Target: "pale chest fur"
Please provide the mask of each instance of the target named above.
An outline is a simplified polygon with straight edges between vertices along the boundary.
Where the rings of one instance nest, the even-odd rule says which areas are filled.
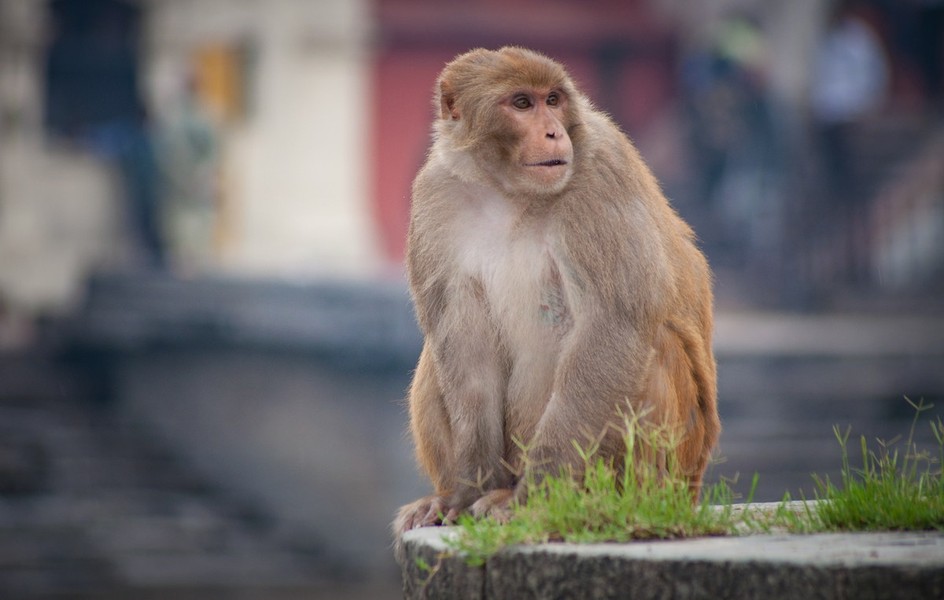
[[[562,276],[560,243],[553,232],[541,218],[521,219],[519,209],[497,194],[486,194],[469,200],[456,214],[454,233],[457,263],[464,276],[472,278],[481,284],[489,310],[503,343],[515,362],[536,360],[541,356],[556,355],[560,339],[570,326],[572,308],[568,305],[565,282]]]

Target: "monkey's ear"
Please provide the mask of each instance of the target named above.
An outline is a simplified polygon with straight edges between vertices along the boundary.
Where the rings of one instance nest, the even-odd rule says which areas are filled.
[[[456,95],[451,84],[447,81],[443,80],[440,85],[441,114],[443,119],[459,120],[460,116],[458,109],[455,105]]]

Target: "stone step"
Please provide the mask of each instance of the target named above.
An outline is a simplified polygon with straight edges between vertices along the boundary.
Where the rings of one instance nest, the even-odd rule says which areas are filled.
[[[176,590],[201,590],[210,595],[249,589],[276,599],[285,589],[297,593],[330,582],[332,565],[324,563],[317,542],[306,538],[294,539],[248,505],[211,486],[168,451],[141,426],[129,422],[104,409],[42,391],[46,388],[26,385],[12,389],[0,381],[0,598],[67,597],[140,597],[139,592],[165,590],[166,597],[176,597]],[[55,380],[55,368],[45,373]]]
[[[452,534],[451,528],[420,528],[404,534],[403,578],[405,598],[489,599],[611,599],[628,598],[751,599],[836,598],[920,600],[944,597],[944,532],[931,532],[792,535],[760,535],[614,544],[545,544],[515,547],[497,553],[482,567],[468,566],[461,556],[450,555],[443,538]],[[420,568],[421,561],[432,569]]]

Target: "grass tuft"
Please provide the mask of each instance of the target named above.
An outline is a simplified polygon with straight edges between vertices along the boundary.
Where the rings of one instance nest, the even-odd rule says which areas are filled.
[[[879,440],[877,450],[870,449],[864,436],[859,439],[862,466],[857,468],[851,465],[849,455],[850,428],[843,431],[834,426],[834,432],[840,445],[842,456],[841,485],[836,485],[827,477],[813,476],[817,486],[816,497],[820,501],[816,511],[809,518],[812,529],[818,531],[884,531],[907,530],[944,530],[944,478],[940,467],[944,462],[944,425],[939,418],[929,423],[938,446],[938,455],[918,448],[914,440],[914,433],[921,413],[934,407],[921,402],[917,404],[906,398],[916,412],[903,447],[899,447],[900,439],[887,442]]]

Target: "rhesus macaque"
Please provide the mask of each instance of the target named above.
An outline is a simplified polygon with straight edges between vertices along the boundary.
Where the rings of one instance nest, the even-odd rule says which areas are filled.
[[[615,462],[626,456],[624,433],[613,425],[626,408],[679,433],[678,460],[696,496],[720,428],[716,404],[716,370],[711,346],[712,310],[711,276],[705,259],[693,243],[693,233],[669,205],[634,146],[607,116],[594,109],[560,64],[538,53],[508,46],[497,51],[475,50],[457,57],[442,70],[433,102],[439,114],[428,159],[414,181],[408,247],[409,281],[425,342],[409,392],[411,430],[419,462],[433,482],[434,494],[402,507],[393,525],[396,535],[412,528],[452,521],[462,512],[502,516],[514,500],[526,501],[527,479],[571,468],[577,475],[583,463],[574,444],[594,437],[600,442],[598,455]]]

